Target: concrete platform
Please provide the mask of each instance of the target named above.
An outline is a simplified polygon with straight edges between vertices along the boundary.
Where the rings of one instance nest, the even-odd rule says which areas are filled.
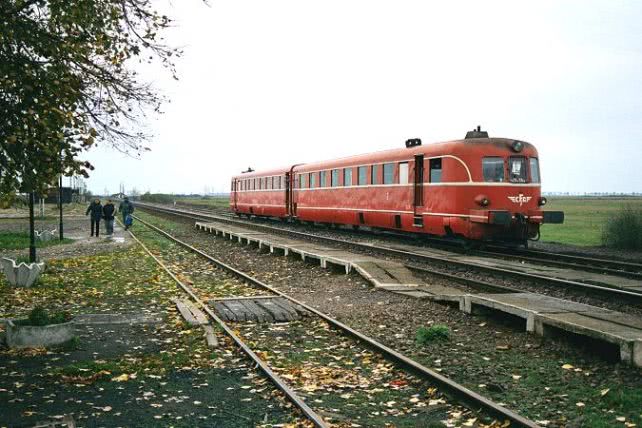
[[[394,290],[405,290],[415,288],[419,286],[430,287],[414,276],[410,270],[400,263],[384,261],[371,257],[338,249],[327,247],[301,240],[291,239],[253,231],[239,227],[217,222],[197,222],[195,228],[220,236],[248,244],[255,244],[261,249],[268,249],[272,253],[287,255],[297,254],[302,260],[316,260],[324,269],[334,266],[344,270],[347,275],[354,269],[376,287]]]
[[[305,241],[275,236],[217,222],[197,222],[195,228],[247,244],[255,244],[261,249],[267,249],[271,252],[286,255],[298,255],[303,260],[316,260],[323,267],[338,266],[349,274],[353,269],[378,288],[415,298],[422,298],[457,304],[460,309],[468,313],[481,309],[507,313],[524,319],[527,331],[542,335],[558,330],[585,336],[619,346],[621,360],[626,363],[642,367],[642,319],[622,313],[533,293],[471,294],[457,288],[424,283],[417,278],[401,263],[386,261],[339,249],[325,247]],[[265,315],[252,304],[246,304],[238,299],[230,304],[214,303],[214,307],[229,320],[236,321],[250,320],[260,322],[265,319]],[[516,263],[463,256],[436,250],[425,250],[447,258],[473,259],[481,265],[505,267]],[[587,274],[580,272],[572,279],[570,272],[567,277],[574,280],[596,276],[604,280],[606,275]],[[545,267],[537,267],[540,274],[550,275],[551,271],[562,270]],[[535,273],[535,268],[517,264],[523,270],[530,269]],[[621,278],[616,279],[626,286],[633,286]],[[424,251],[409,247],[408,249],[417,252]]]
[[[464,312],[473,313],[479,308],[501,311],[522,318],[526,321],[526,330],[541,335],[548,335],[552,328],[589,337],[619,346],[621,360],[626,363],[642,367],[642,319],[637,317],[597,307],[532,293],[511,293],[509,294],[488,294],[468,295],[464,296]]]

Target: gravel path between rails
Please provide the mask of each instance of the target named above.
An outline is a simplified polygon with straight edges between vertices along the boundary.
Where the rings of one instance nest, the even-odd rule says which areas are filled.
[[[260,253],[257,249],[195,231],[192,222],[171,218],[177,223],[169,230],[178,237],[293,296],[433,368],[474,390],[487,396],[532,419],[546,422],[546,426],[591,426],[593,422],[604,421],[604,427],[620,415],[638,424],[642,421],[638,405],[626,402],[627,398],[638,399],[642,396],[642,370],[604,360],[589,343],[583,347],[562,339],[554,340],[528,334],[510,320],[472,316],[437,303],[414,299],[374,289],[359,276],[339,274],[295,259]],[[417,327],[443,324],[449,326],[452,335],[449,341],[420,346],[414,341]]]

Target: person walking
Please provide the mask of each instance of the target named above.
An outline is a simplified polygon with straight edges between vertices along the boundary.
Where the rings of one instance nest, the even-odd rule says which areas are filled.
[[[131,215],[134,211],[134,207],[132,203],[129,201],[128,197],[124,197],[123,203],[122,201],[119,206],[119,211],[122,215],[123,223],[125,226],[125,230],[128,230],[129,226],[131,222],[127,217]]]
[[[95,199],[89,206],[86,211],[86,215],[90,215],[91,225],[91,235],[89,236],[94,236],[94,229],[95,231],[95,236],[98,237],[99,235],[99,229],[100,221],[102,217],[102,206],[99,199]]]
[[[114,217],[115,211],[115,207],[111,199],[109,199],[102,209],[102,214],[105,221],[106,231],[107,235],[109,236],[113,235]]]

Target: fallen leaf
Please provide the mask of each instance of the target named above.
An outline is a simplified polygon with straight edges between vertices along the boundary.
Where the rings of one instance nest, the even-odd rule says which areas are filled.
[[[570,370],[574,368],[575,367],[570,364],[566,364],[562,365],[562,368],[566,370]]]

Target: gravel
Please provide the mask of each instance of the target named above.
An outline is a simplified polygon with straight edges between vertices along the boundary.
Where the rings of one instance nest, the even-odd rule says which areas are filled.
[[[473,316],[434,302],[415,299],[374,289],[358,275],[342,275],[299,260],[262,253],[256,249],[193,230],[191,221],[172,219],[183,224],[174,229],[182,239],[220,259],[336,318],[435,369],[463,384],[533,419],[549,421],[548,426],[581,425],[585,417],[582,408],[586,404],[586,412],[596,412],[597,417],[612,418],[606,407],[599,404],[599,391],[610,388],[612,393],[625,394],[630,390],[642,389],[642,371],[606,359],[592,343],[578,344],[564,338],[544,338],[525,333],[523,325],[510,318]],[[417,328],[437,324],[447,325],[451,332],[451,340],[424,347],[415,342]],[[575,370],[561,368],[569,363]]]

